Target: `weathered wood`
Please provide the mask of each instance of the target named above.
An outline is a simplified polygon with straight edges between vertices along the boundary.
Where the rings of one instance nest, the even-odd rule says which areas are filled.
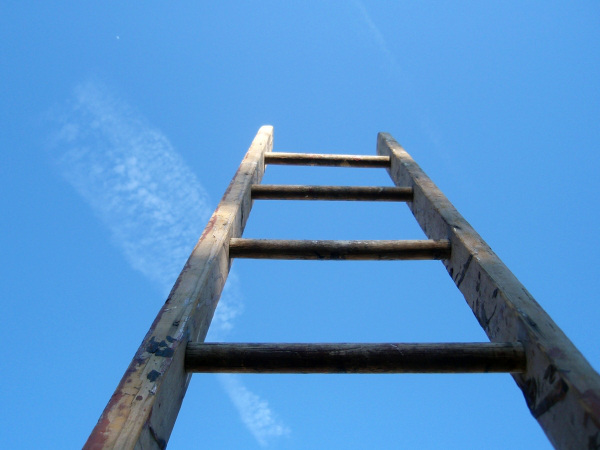
[[[522,372],[526,366],[525,355],[522,345],[518,343],[458,343],[424,344],[388,343],[375,344],[353,343],[320,344],[306,343],[299,344],[265,343],[190,343],[187,348],[185,360],[186,370],[190,372],[267,373],[467,373]]]
[[[165,304],[160,311],[88,440],[84,448],[107,448],[164,448],[171,432],[191,375],[184,371],[184,359],[187,341],[203,341],[212,318],[230,267],[227,246],[230,238],[241,235],[252,204],[250,195],[251,185],[260,182],[264,171],[263,154],[272,150],[272,127],[266,126],[260,129],[238,170],[178,278]]]
[[[304,153],[295,153],[274,152],[265,155],[265,164],[292,165],[323,166],[350,167],[377,168],[388,168],[390,165],[389,157],[381,156],[359,155],[312,154]]]
[[[512,375],[522,390],[531,413],[536,418],[555,447],[567,449],[578,448],[598,448],[600,444],[600,377],[571,342],[516,278],[407,153],[389,134],[379,133],[377,148],[378,154],[391,157],[390,175],[397,186],[406,186],[414,188],[414,198],[408,205],[426,235],[431,239],[449,239],[453,245],[450,259],[444,260],[444,264],[492,342],[523,342],[527,358],[527,372]]]
[[[252,199],[271,200],[331,200],[354,201],[408,201],[412,200],[412,188],[392,187],[356,186],[325,186],[303,185],[260,185],[252,185]]]
[[[405,240],[401,241],[393,240],[283,240],[269,239],[253,239],[231,238],[229,245],[229,254],[231,258],[276,259],[331,260],[415,260],[444,259],[449,257],[451,249],[448,240]]]

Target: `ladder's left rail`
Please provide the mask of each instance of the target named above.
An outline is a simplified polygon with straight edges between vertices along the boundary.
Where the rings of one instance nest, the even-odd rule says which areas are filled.
[[[161,309],[86,443],[84,448],[164,448],[171,433],[191,376],[184,368],[186,346],[189,341],[203,341],[207,332],[230,268],[228,245],[230,239],[241,236],[252,205],[251,196],[251,185],[260,183],[264,172],[264,154],[272,151],[273,139],[273,130],[271,126],[263,126],[258,132],[233,179],[178,278],[165,304]]]

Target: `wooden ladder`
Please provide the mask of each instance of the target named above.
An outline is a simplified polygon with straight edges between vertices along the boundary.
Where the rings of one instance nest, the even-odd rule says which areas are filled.
[[[492,372],[509,372],[523,393],[528,407],[556,448],[600,448],[600,377],[536,301],[400,145],[389,134],[379,133],[376,156],[273,153],[273,127],[265,126],[260,129],[170,293],[86,443],[86,448],[165,448],[193,372],[311,373]],[[441,260],[491,341],[486,343],[408,344],[241,344],[203,343],[234,258],[314,259],[354,260],[427,259]],[[429,240],[404,241],[311,241],[248,239],[241,238],[254,199],[366,200],[405,201]],[[260,184],[266,164],[282,164],[386,168],[397,187],[289,186]]]

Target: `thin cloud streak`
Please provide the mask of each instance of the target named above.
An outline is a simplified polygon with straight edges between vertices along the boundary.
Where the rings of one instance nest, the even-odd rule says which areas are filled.
[[[379,28],[372,19],[365,6],[361,0],[353,0],[354,5],[358,10],[369,31],[371,36],[378,48],[383,54],[387,63],[400,75],[399,80],[404,84],[405,88],[409,88],[413,91],[417,88],[409,75],[403,68],[394,54],[391,50],[384,36],[381,32]],[[437,150],[443,147],[443,140],[435,125],[430,118],[427,107],[421,104],[415,111],[420,120],[421,128]],[[440,155],[448,166],[453,167],[454,163],[447,152],[441,151]]]
[[[225,389],[234,404],[240,413],[243,422],[251,432],[257,441],[262,447],[267,446],[270,439],[282,436],[286,436],[290,434],[290,429],[286,426],[282,424],[272,411],[267,402],[247,389],[243,384],[239,376],[232,374],[220,374],[218,378],[221,384]]]
[[[119,248],[130,265],[157,285],[167,295],[210,215],[209,199],[201,184],[163,134],[146,123],[124,103],[115,99],[97,84],[90,82],[77,86],[65,112],[59,115],[60,129],[52,141],[58,165],[64,177],[86,201],[110,232],[112,241]],[[261,446],[265,446],[271,438],[289,434],[289,428],[279,422],[266,401],[247,389],[239,376],[220,376],[219,381],[236,407],[242,421]],[[236,275],[231,273],[213,319],[209,334],[210,340],[222,340],[233,328],[235,319],[244,310]]]
[[[57,151],[58,163],[63,175],[90,205],[96,214],[110,231],[113,242],[121,249],[129,264],[155,283],[167,293],[184,264],[201,229],[201,224],[206,223],[210,213],[208,197],[196,178],[173,148],[164,135],[145,124],[125,105],[112,98],[91,82],[76,87],[74,98],[63,120],[63,125],[57,137]]]
[[[400,70],[400,67],[396,59],[393,54],[390,50],[385,39],[379,29],[375,24],[371,18],[363,3],[359,0],[354,0],[354,4],[358,9],[370,32],[373,38],[380,49],[385,55],[389,62],[396,67],[396,69]]]

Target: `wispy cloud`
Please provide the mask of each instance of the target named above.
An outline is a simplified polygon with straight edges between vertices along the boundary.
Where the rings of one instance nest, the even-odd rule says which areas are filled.
[[[130,265],[156,284],[166,295],[176,279],[211,212],[209,199],[201,184],[163,134],[146,123],[141,116],[96,83],[89,82],[76,87],[73,96],[59,116],[60,122],[59,130],[53,140],[53,150],[62,174],[91,207],[95,213],[110,231],[113,242],[119,248]],[[246,388],[239,376],[220,376],[219,380],[238,410],[242,421],[261,445],[266,445],[271,438],[289,433],[289,429],[278,421],[266,402]],[[217,308],[209,334],[209,338],[222,340],[233,329],[235,319],[242,311],[242,300],[235,275],[231,274]]]
[[[267,402],[247,389],[242,383],[239,376],[228,374],[219,375],[219,380],[225,389],[241,415],[241,419],[251,432],[260,445],[266,446],[271,438],[287,435],[290,433],[290,429],[279,421],[269,406]]]
[[[121,249],[129,264],[167,292],[179,273],[201,229],[199,224],[206,223],[210,213],[209,202],[205,191],[163,134],[147,125],[126,105],[111,97],[95,84],[87,83],[76,88],[74,96],[63,118],[63,123],[56,140],[56,154],[61,171],[65,177],[88,203],[110,231],[114,243]]]
[[[413,81],[407,71],[403,67],[399,60],[391,50],[389,45],[383,34],[372,18],[364,4],[361,0],[353,0],[353,4],[358,10],[368,30],[370,35],[377,47],[384,57],[385,63],[399,76],[396,80],[404,85],[405,89],[408,89],[414,93],[418,88],[418,84]],[[434,123],[430,118],[431,116],[424,102],[420,102],[414,110],[420,121],[421,128],[435,148],[440,149],[443,145],[443,140],[441,135]],[[445,163],[450,166],[455,166],[448,152],[440,152],[440,156],[444,159]]]
[[[380,49],[384,54],[387,58],[388,62],[400,69],[400,67],[394,55],[390,50],[388,45],[383,35],[377,26],[376,26],[367,10],[364,5],[360,0],[354,0],[353,2],[355,6],[359,11],[369,30],[374,40]]]

